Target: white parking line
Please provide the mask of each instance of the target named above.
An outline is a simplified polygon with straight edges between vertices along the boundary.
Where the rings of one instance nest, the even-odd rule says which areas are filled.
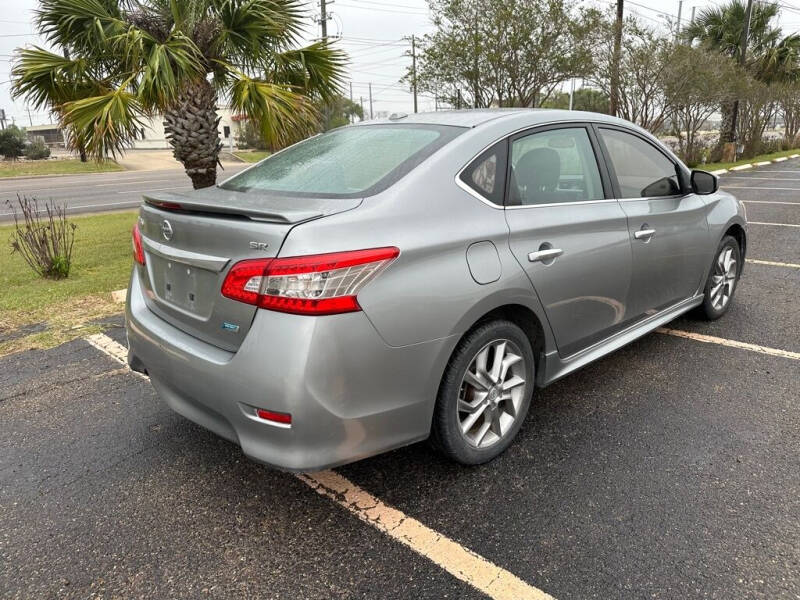
[[[550,595],[528,584],[509,572],[398,510],[389,506],[337,473],[331,470],[310,474],[301,474],[297,477],[320,494],[331,499],[365,522],[416,552],[432,561],[455,577],[469,584],[491,598],[506,600],[540,600],[553,599]]]
[[[296,474],[297,478],[320,494],[332,500],[360,519],[424,557],[430,560],[456,578],[467,583],[491,598],[498,600],[555,600],[552,596],[528,584],[516,576],[465,547],[398,510],[389,506],[334,471],[329,470],[308,474]],[[104,334],[93,334],[84,338],[88,343],[113,359],[127,367],[127,351],[125,347]],[[149,377],[136,373],[145,378]]]
[[[776,179],[775,177],[753,176],[748,176],[730,175],[726,177],[725,176],[724,181],[735,179],[742,180],[759,180],[782,181],[800,181],[800,178],[782,178]],[[111,185],[109,184],[103,184],[106,185]],[[772,173],[772,171],[769,172]]]
[[[791,227],[800,228],[800,224],[772,223],[774,222],[762,222],[748,221],[748,225],[753,225],[774,226]]]
[[[742,186],[724,186],[724,189],[729,190],[756,190],[779,191],[789,191],[800,192],[800,188],[771,187],[764,187]]]
[[[658,333],[680,337],[706,343],[711,343],[729,347],[747,350],[768,355],[792,359],[796,360],[800,360],[800,353],[767,347],[761,346],[754,344],[691,332],[671,329],[661,327],[655,330]]]
[[[791,268],[800,268],[800,264],[790,263],[786,263],[773,261],[769,261],[756,259],[746,259],[747,263],[772,266]]]
[[[127,348],[117,342],[105,334],[93,334],[84,338],[88,343],[123,365],[127,366]]]
[[[800,206],[800,202],[794,202],[772,201],[765,201],[745,200],[741,200],[742,202],[747,203],[768,204],[789,205],[793,205]]]

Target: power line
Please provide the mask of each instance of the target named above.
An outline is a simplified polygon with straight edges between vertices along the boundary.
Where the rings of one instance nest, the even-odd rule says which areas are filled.
[[[406,10],[397,10],[390,8],[381,8],[370,6],[360,6],[356,4],[350,4],[342,2],[339,2],[339,6],[369,11],[383,12],[387,13],[413,15],[424,17],[430,16],[428,12],[413,12]]]

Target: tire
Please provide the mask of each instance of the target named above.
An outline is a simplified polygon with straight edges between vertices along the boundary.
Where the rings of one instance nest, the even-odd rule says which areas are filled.
[[[507,320],[495,320],[480,324],[465,335],[456,348],[445,371],[439,390],[433,417],[431,437],[434,446],[450,459],[465,465],[474,465],[487,462],[499,455],[512,443],[526,416],[533,393],[535,377],[534,358],[530,340],[518,326]],[[503,351],[499,372],[494,367],[499,351]],[[507,363],[504,375],[502,363]]]
[[[731,236],[725,236],[721,241],[715,255],[704,289],[704,303],[698,307],[697,314],[707,320],[717,320],[727,312],[732,302],[742,268],[741,252],[737,240]]]

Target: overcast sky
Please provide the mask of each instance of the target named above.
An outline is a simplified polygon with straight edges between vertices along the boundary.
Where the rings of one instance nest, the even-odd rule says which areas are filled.
[[[349,78],[352,82],[354,99],[357,103],[363,96],[365,114],[369,114],[369,84],[372,84],[373,110],[412,112],[413,108],[411,96],[406,87],[397,82],[411,61],[406,54],[411,44],[404,39],[413,34],[420,36],[432,30],[426,0],[402,0],[398,3],[385,0],[329,0],[328,7],[333,16],[328,28],[328,36],[340,36],[340,45],[351,55]],[[29,44],[42,43],[32,28],[33,11],[37,5],[37,0],[3,0],[4,9],[0,15],[0,107],[5,109],[8,120],[24,125],[49,123],[49,114],[31,112],[30,119],[24,102],[11,100],[9,93],[9,76],[11,54],[15,48]],[[634,13],[653,26],[663,26],[666,18],[677,19],[679,0],[625,0],[626,13]],[[786,32],[800,30],[800,0],[779,0],[782,7],[781,24]],[[690,18],[693,7],[702,8],[723,3],[722,0],[684,0],[681,19],[684,23]],[[433,97],[423,96],[419,98],[419,110],[434,110]],[[309,20],[307,39],[320,36],[319,25]],[[308,2],[309,15],[319,13],[318,2]],[[610,4],[599,0],[583,0],[597,6]]]

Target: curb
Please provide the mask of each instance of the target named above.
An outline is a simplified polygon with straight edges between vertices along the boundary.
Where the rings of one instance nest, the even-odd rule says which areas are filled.
[[[789,156],[779,157],[771,160],[752,163],[748,163],[731,167],[728,169],[720,169],[712,171],[710,173],[717,176],[726,174],[727,173],[745,170],[774,163],[778,163],[786,161],[790,159],[800,158],[800,154],[794,154]]]

